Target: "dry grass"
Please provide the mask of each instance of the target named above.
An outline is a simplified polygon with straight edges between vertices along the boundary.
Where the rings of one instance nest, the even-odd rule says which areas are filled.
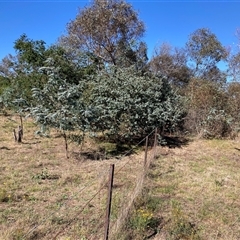
[[[12,134],[12,129],[17,127],[19,121],[17,117],[12,116],[6,117],[0,116],[0,126],[1,130],[0,143],[0,239],[9,240],[52,239],[59,233],[56,239],[68,240],[87,239],[102,239],[104,234],[104,222],[107,192],[106,182],[108,178],[110,164],[115,164],[115,172],[111,221],[111,228],[115,223],[121,210],[136,186],[136,180],[142,170],[144,153],[140,152],[120,159],[113,158],[108,160],[94,160],[87,159],[88,154],[80,155],[80,147],[73,144],[70,145],[70,158],[66,159],[65,155],[63,138],[59,137],[59,133],[53,131],[50,138],[44,138],[33,135],[37,128],[31,120],[24,120],[24,137],[22,145],[15,143]],[[197,140],[179,148],[160,148],[161,156],[152,162],[145,184],[145,190],[151,199],[158,199],[150,204],[156,203],[154,217],[161,219],[157,227],[158,233],[148,239],[210,239],[233,240],[240,239],[240,171],[240,140],[228,141],[213,140],[209,141]],[[93,153],[93,159],[98,149],[94,142],[88,141],[83,151],[87,153]],[[121,233],[121,239],[127,240],[131,234]],[[135,233],[133,239],[144,239],[143,235]]]
[[[159,197],[162,200],[157,214],[164,219],[159,229],[159,233],[154,239],[216,239],[233,240],[240,239],[240,174],[239,170],[240,166],[240,141],[236,139],[235,141],[217,140],[197,140],[189,143],[189,145],[174,149],[163,148],[161,157],[152,164],[149,174],[148,184],[151,189],[151,195]],[[186,229],[186,222],[191,223],[187,226],[192,226],[192,229]]]
[[[18,118],[13,116],[7,117],[0,117],[0,128],[3,130],[0,138],[0,168],[1,172],[0,179],[0,239],[6,240],[11,239],[52,239],[59,233],[56,239],[102,239],[104,232],[104,225],[107,191],[106,183],[108,179],[110,164],[115,164],[115,171],[112,218],[112,225],[118,216],[119,207],[124,201],[124,197],[133,189],[137,174],[142,167],[143,161],[143,157],[142,153],[123,157],[121,159],[97,160],[90,160],[84,155],[80,155],[80,147],[70,143],[70,158],[66,159],[65,155],[63,138],[59,137],[59,133],[52,131],[50,138],[44,138],[33,135],[37,128],[31,120],[24,120],[24,136],[22,145],[14,142],[12,134],[12,129],[18,126]],[[83,151],[93,155],[96,153],[96,144],[89,142],[85,144]]]

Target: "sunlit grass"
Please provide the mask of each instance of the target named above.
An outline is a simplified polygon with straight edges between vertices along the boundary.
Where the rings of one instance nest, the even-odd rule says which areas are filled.
[[[66,159],[63,140],[56,131],[52,130],[49,138],[40,137],[34,134],[37,128],[31,119],[24,120],[24,136],[22,145],[13,140],[12,128],[17,128],[19,121],[18,116],[9,116],[0,118],[0,126],[3,130],[0,140],[0,239],[6,240],[15,239],[52,239],[54,235],[69,224],[70,227],[62,232],[59,239],[99,239],[103,236],[107,191],[106,182],[108,178],[110,164],[114,162],[116,174],[114,181],[112,211],[111,220],[113,225],[117,219],[122,206],[133,191],[137,178],[138,173],[142,170],[144,153],[139,150],[137,154],[115,159],[116,145],[108,143],[96,144],[93,140],[84,142],[83,150],[89,151],[104,147],[109,160],[90,160],[80,154],[81,146],[70,143],[70,158]],[[142,239],[151,235],[157,239],[214,239],[233,240],[240,239],[240,141],[236,140],[197,140],[179,148],[160,147],[160,157],[151,163],[144,185],[143,195],[134,202],[132,213],[118,239]],[[82,206],[88,202],[98,190],[99,192],[91,203],[81,212]],[[25,236],[34,226],[38,226],[30,234]]]
[[[17,239],[52,239],[58,232],[62,230],[59,239],[86,239],[90,236],[94,239],[99,239],[103,236],[104,230],[104,222],[107,194],[106,182],[108,178],[110,164],[114,163],[116,171],[123,167],[123,169],[116,175],[115,182],[115,196],[122,201],[122,198],[127,195],[132,188],[137,174],[142,167],[143,158],[138,156],[125,156],[121,160],[113,158],[106,160],[98,160],[88,159],[80,154],[80,151],[96,151],[100,146],[92,141],[85,141],[83,148],[73,143],[69,143],[69,159],[66,158],[63,138],[59,137],[58,131],[51,130],[49,137],[41,137],[35,134],[38,128],[31,119],[24,119],[23,124],[24,130],[23,143],[15,143],[12,132],[13,128],[17,128],[20,122],[18,116],[10,115],[7,117],[0,116],[0,126],[3,130],[0,140],[0,171],[0,239],[8,240]],[[114,150],[115,146],[108,144],[110,153]],[[116,207],[115,216],[119,214]],[[93,198],[98,191],[100,192]],[[88,202],[92,198],[92,202]]]
[[[197,140],[185,147],[170,150],[167,155],[162,156],[155,162],[148,175],[148,182],[151,186],[152,191],[152,195],[157,196],[165,202],[159,206],[159,210],[156,214],[164,217],[164,223],[159,229],[159,236],[164,237],[159,239],[240,239],[240,203],[238,196],[240,193],[240,173],[238,170],[240,166],[240,153],[238,149],[239,141],[236,139],[235,141],[219,140]],[[173,202],[178,202],[178,207],[175,206],[175,213],[172,212]],[[176,212],[180,211],[177,218]],[[186,224],[191,222],[191,225]],[[177,238],[182,235],[182,238]]]

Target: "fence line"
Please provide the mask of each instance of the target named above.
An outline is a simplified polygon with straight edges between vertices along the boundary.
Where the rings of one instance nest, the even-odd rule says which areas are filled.
[[[136,184],[134,190],[131,194],[130,198],[127,203],[126,205],[123,205],[121,211],[120,209],[120,214],[117,220],[113,226],[112,228],[111,235],[111,236],[115,236],[120,230],[126,219],[133,204],[135,199],[141,194],[143,187],[144,180],[146,173],[149,168],[152,159],[153,160],[156,156],[156,150],[157,142],[156,136],[157,132],[158,131],[154,130],[149,135],[145,137],[146,141],[146,146],[144,158],[144,162],[142,170],[138,176],[136,182]],[[155,137],[153,149],[154,153],[152,157],[150,158],[147,156],[148,152],[148,138],[154,131],[155,133]]]
[[[149,166],[150,162],[153,159],[145,156],[145,158],[142,162],[147,162],[143,164],[143,169],[137,177],[136,182],[133,193],[129,197],[127,204],[123,205],[120,211],[120,215],[110,231],[111,235],[113,235],[117,233],[121,227],[126,218],[133,203],[136,198],[141,192],[143,185],[145,174]],[[87,188],[92,185],[97,181],[104,175],[105,175],[108,169],[106,169],[100,172],[102,173],[97,175],[99,176],[95,178],[89,182],[78,191],[69,198],[55,211],[48,216],[47,216],[39,223],[30,229],[23,237],[24,238],[26,237],[35,230],[43,224],[55,213],[56,213],[76,196],[82,192]],[[105,180],[105,184],[102,184],[98,190],[81,208],[67,224],[59,231],[57,233],[52,239],[56,240],[58,236],[65,232],[68,227],[76,220],[78,215],[82,213],[84,210],[100,193],[107,183]],[[120,158],[120,160],[129,154],[136,148],[145,140],[149,138],[155,131],[154,150],[154,159],[156,151],[156,131],[155,129],[150,133]],[[118,174],[126,166],[133,160],[131,158],[125,163],[115,172],[114,176]]]
[[[108,170],[107,171],[106,169],[102,171],[102,174],[98,174],[98,177],[89,182],[83,187],[69,198],[53,213],[50,213],[49,216],[47,216],[39,223],[30,229],[23,237],[24,238],[26,237],[35,230],[47,221],[52,215],[58,211],[69,202],[76,196],[84,190],[89,187],[93,185],[94,182],[101,178],[101,176],[105,174]]]
[[[58,232],[58,233],[51,239],[56,240],[58,236],[66,230],[68,226],[70,226],[74,220],[76,220],[78,215],[83,212],[83,211],[92,201],[99,193],[105,186],[102,186],[93,196],[93,197],[88,200],[86,204],[82,207],[80,211],[76,212],[78,213],[74,215],[76,216],[70,221],[69,220],[69,224],[68,222],[65,227]]]
[[[124,154],[122,158],[119,159],[121,159],[125,156],[126,156],[130,153],[142,143],[144,142],[147,137],[151,136],[151,135],[155,130],[155,129],[144,138],[140,141],[132,148],[128,152]],[[115,174],[116,176],[128,163],[132,160],[130,159],[119,169],[118,168],[118,172],[117,170]]]

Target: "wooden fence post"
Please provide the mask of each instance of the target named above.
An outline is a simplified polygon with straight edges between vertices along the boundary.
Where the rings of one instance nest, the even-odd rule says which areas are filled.
[[[65,132],[64,131],[63,136],[65,144],[65,148],[66,158],[68,159],[69,158],[68,153],[68,147],[67,136]]]
[[[21,126],[19,126],[18,129],[17,141],[20,142],[22,142],[23,130]]]
[[[20,113],[20,124],[22,132],[22,139],[23,137],[23,124],[22,115]]]
[[[23,142],[22,141],[23,133],[22,127],[20,126],[19,125],[17,132],[16,131],[14,128],[13,131],[14,140],[18,142],[19,143]]]
[[[147,158],[148,144],[148,136],[146,137],[145,150],[144,163],[144,168],[146,166],[147,162]]]
[[[158,129],[156,127],[154,137],[154,160],[156,158],[156,154],[157,140],[157,133]]]
[[[108,240],[110,220],[111,205],[112,195],[113,182],[114,172],[114,164],[112,164],[110,165],[109,180],[108,194],[107,205],[106,214],[105,223],[105,227],[104,240]]]

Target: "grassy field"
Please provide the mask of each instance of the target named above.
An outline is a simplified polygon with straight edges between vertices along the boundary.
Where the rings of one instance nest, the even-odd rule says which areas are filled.
[[[139,147],[137,152],[130,155],[102,160],[96,143],[89,141],[85,143],[81,154],[80,147],[74,144],[69,145],[69,160],[65,155],[63,138],[56,131],[52,131],[49,138],[34,135],[37,128],[31,120],[24,120],[24,138],[21,144],[14,142],[12,130],[18,126],[20,120],[15,116],[0,116],[0,126],[1,130],[0,143],[0,239],[4,240],[13,239],[55,239],[102,239],[104,232],[104,223],[107,192],[106,182],[109,174],[109,166],[114,163],[116,175],[114,179],[113,202],[111,218],[111,228],[118,217],[119,210],[133,190],[138,174],[142,169],[144,157],[144,153]],[[110,237],[110,239],[204,239],[240,239],[240,140],[193,140],[177,148],[161,147],[157,148],[160,156],[152,162],[144,183],[143,194],[135,201],[130,215],[119,236]]]
[[[24,134],[22,143],[16,143],[13,137],[12,130],[18,126],[20,120],[15,116],[10,116],[6,117],[0,116],[0,123],[1,133],[0,142],[0,222],[0,240],[15,239],[52,239],[57,235],[56,239],[99,239],[103,238],[107,192],[107,182],[109,174],[110,165],[115,163],[115,169],[113,203],[111,219],[111,225],[116,220],[121,207],[126,199],[128,194],[133,190],[138,173],[142,169],[144,157],[141,148],[138,154],[113,157],[107,160],[101,160],[99,151],[103,146],[90,141],[84,144],[83,148],[80,153],[80,146],[73,143],[69,145],[69,159],[66,158],[64,140],[57,131],[52,131],[49,137],[39,137],[33,133],[38,129],[31,120],[24,120]],[[111,144],[106,144],[106,149],[115,149]]]
[[[195,140],[180,148],[171,149],[167,148],[162,149],[162,156],[152,163],[151,169],[148,175],[147,189],[150,189],[148,195],[161,200],[158,204],[158,211],[155,212],[162,220],[155,239],[214,239],[235,240],[240,239],[240,159],[240,142],[238,138],[235,140]]]

